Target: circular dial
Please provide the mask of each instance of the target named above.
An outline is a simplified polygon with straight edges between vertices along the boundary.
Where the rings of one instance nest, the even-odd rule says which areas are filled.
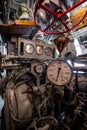
[[[58,60],[54,61],[50,64],[49,65],[47,69],[47,76],[48,78],[53,84],[61,86],[65,85],[69,83],[72,77],[73,72],[71,67],[66,61],[62,60]]]
[[[48,56],[52,55],[52,49],[49,47],[48,46],[45,50],[45,54]]]
[[[39,45],[38,46],[37,44],[36,49],[37,54],[42,55],[44,51],[44,50],[43,46]]]
[[[34,49],[33,45],[31,44],[27,44],[25,47],[25,51],[30,54],[33,53]]]
[[[41,64],[37,64],[35,67],[35,71],[38,73],[42,73],[44,70],[44,66]]]

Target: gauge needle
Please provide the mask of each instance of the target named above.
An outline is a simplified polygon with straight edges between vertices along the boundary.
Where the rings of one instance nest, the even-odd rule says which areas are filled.
[[[58,74],[57,72],[56,82],[58,79],[61,68],[58,68]]]

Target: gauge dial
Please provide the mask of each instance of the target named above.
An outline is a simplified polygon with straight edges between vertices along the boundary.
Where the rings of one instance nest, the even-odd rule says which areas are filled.
[[[45,54],[48,56],[52,55],[52,49],[49,47],[48,46],[45,50]]]
[[[65,61],[60,59],[60,60],[53,61],[48,67],[47,70],[47,76],[48,78],[53,84],[61,86],[65,85],[69,83],[72,77],[73,72],[71,66]]]
[[[27,44],[25,47],[25,51],[29,54],[33,53],[34,49],[33,45],[31,44]]]
[[[44,66],[41,64],[37,64],[35,67],[35,71],[40,74],[41,73],[44,71]]]
[[[38,55],[42,55],[44,51],[44,49],[42,45],[37,45],[36,47],[36,51]]]

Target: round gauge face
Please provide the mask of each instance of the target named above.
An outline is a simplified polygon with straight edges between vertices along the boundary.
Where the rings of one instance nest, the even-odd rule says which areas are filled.
[[[42,64],[37,64],[35,67],[35,71],[38,73],[42,73],[44,70],[44,68]]]
[[[31,44],[27,44],[25,47],[25,51],[29,54],[33,53],[34,49],[33,45]]]
[[[36,45],[36,51],[38,55],[42,55],[44,51],[44,50],[43,46],[38,45],[37,47]]]
[[[52,55],[52,49],[49,47],[48,46],[45,50],[45,54],[48,56]]]
[[[54,61],[50,64],[49,65],[47,69],[47,76],[48,78],[53,84],[61,86],[65,85],[69,83],[72,77],[73,72],[71,67],[66,61],[62,60],[58,60]]]

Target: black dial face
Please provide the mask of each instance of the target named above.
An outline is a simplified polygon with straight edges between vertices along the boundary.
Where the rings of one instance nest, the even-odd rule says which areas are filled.
[[[28,44],[25,46],[25,50],[28,54],[32,54],[34,50],[34,48],[32,44]]]
[[[54,61],[48,66],[47,71],[47,76],[48,78],[53,84],[61,86],[65,85],[69,83],[72,77],[73,72],[71,67],[66,61],[62,60],[57,60],[55,61]]]

